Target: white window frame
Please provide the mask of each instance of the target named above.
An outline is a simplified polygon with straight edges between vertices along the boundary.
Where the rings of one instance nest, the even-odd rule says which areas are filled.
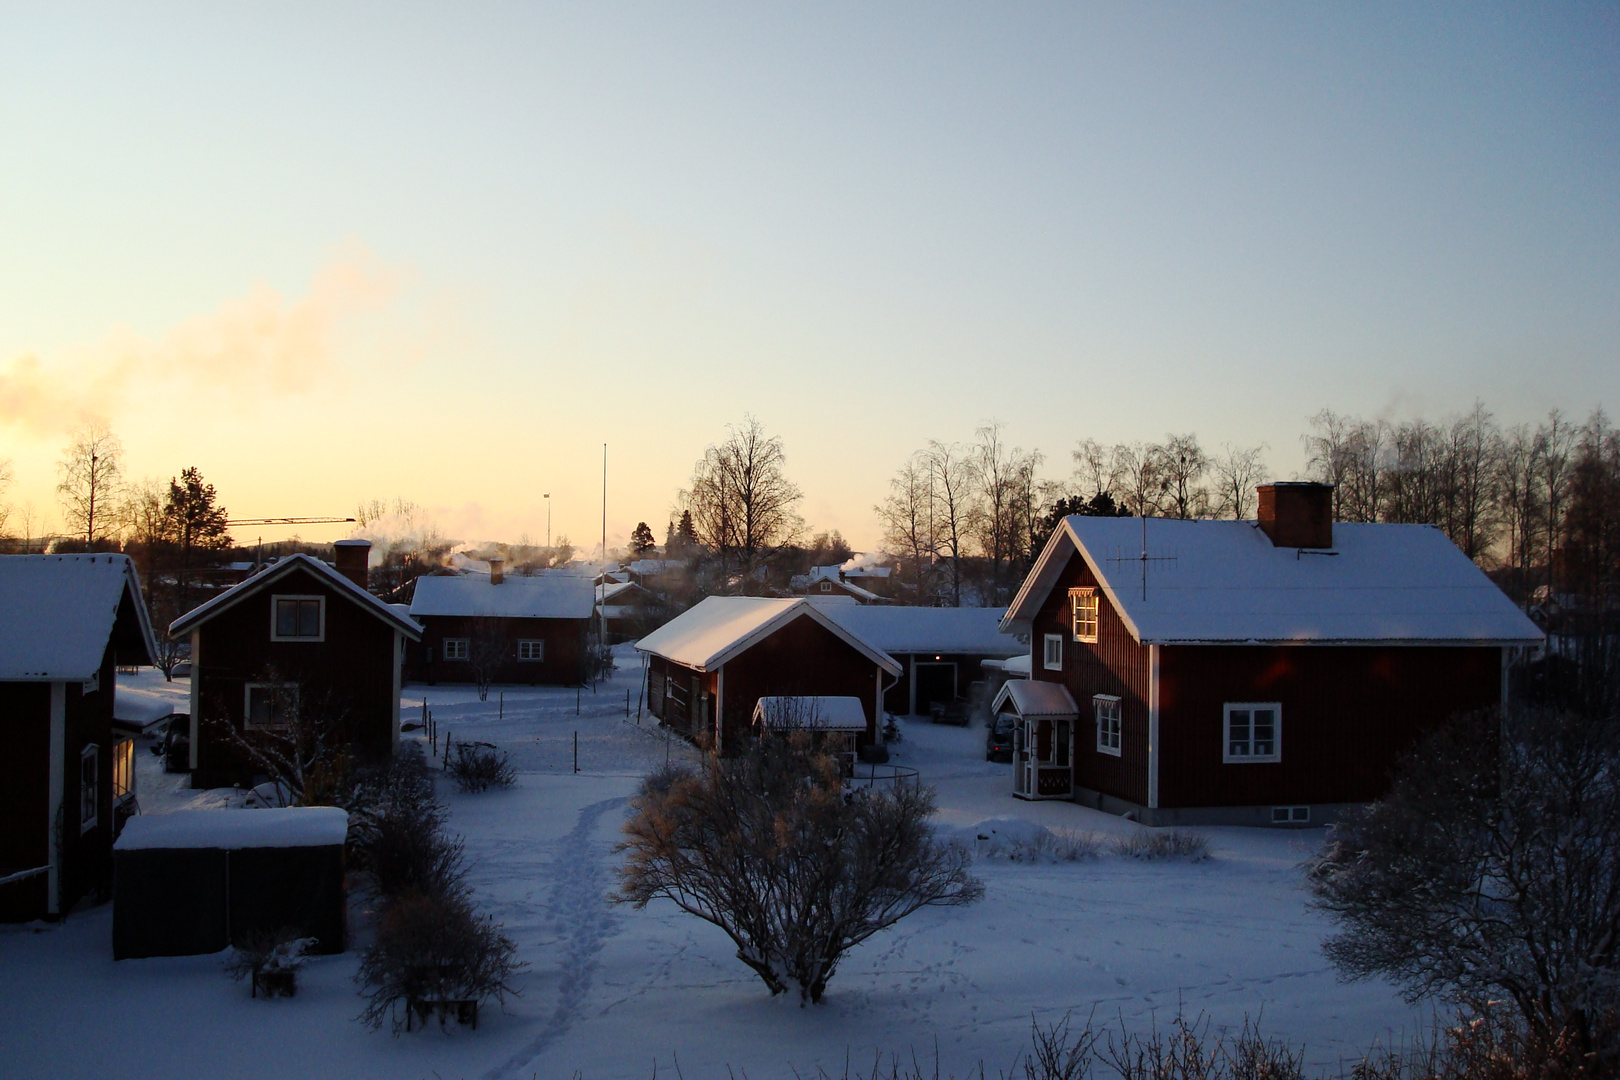
[[[1273,763],[1281,761],[1282,716],[1280,702],[1228,702],[1223,705],[1222,756],[1223,764]],[[1270,709],[1274,714],[1271,752],[1267,754],[1255,754],[1253,750],[1256,740],[1253,728],[1253,715],[1255,711]],[[1244,742],[1246,750],[1234,752],[1234,740],[1232,726],[1234,712],[1246,712],[1248,716],[1246,722],[1248,733]]]
[[[271,598],[270,613],[270,640],[278,642],[306,642],[311,643],[324,642],[326,623],[326,597],[314,594],[273,594]],[[314,635],[283,635],[278,632],[278,609],[281,601],[317,601],[319,606],[319,632]]]
[[[517,659],[521,662],[544,662],[544,639],[518,639],[517,644]]]
[[[441,642],[441,659],[445,661],[467,661],[470,656],[470,638],[444,638]]]
[[[100,801],[99,796],[99,746],[92,744],[85,747],[81,753],[80,774],[80,829],[82,834],[97,826],[99,822]]]
[[[1096,748],[1099,753],[1117,757],[1122,756],[1122,699],[1116,695],[1097,694],[1092,698],[1096,727]]]
[[[830,593],[834,590],[831,581],[825,581],[820,582],[819,591],[823,593]]]
[[[1083,587],[1070,590],[1071,626],[1072,637],[1076,642],[1097,643],[1100,623],[1100,597],[1095,588]],[[1087,613],[1086,618],[1082,618],[1083,607]],[[1083,625],[1089,626],[1089,631],[1083,630]]]
[[[253,721],[252,699],[254,689],[278,690],[287,695],[287,700],[295,717],[299,706],[299,696],[297,683],[248,682],[244,687],[243,730],[255,730],[276,732],[287,731],[292,727],[292,720],[279,724],[272,723],[263,725],[257,724]]]
[[[1062,644],[1064,639],[1062,634],[1044,634],[1043,639],[1043,666],[1045,670],[1059,671],[1063,670]]]
[[[135,796],[136,775],[135,770],[135,741],[131,738],[115,740],[113,747],[112,793],[114,805],[127,801]]]

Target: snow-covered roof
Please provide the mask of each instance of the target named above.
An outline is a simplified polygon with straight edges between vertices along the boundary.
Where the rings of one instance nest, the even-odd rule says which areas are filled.
[[[890,654],[946,653],[1006,657],[1029,651],[1028,647],[1000,629],[1002,610],[998,608],[942,608],[895,606],[863,606],[859,604],[828,609],[829,617]]]
[[[596,585],[596,599],[598,603],[605,603],[631,590],[644,593],[647,591],[635,582],[615,582],[615,583]]]
[[[1019,655],[1000,659],[988,658],[980,661],[980,665],[983,669],[1003,672],[1008,678],[1030,678],[1032,673],[1032,657],[1027,651]]]
[[[1015,678],[1005,683],[993,701],[991,710],[992,714],[1001,712],[1004,706],[1010,704],[1015,712],[1022,718],[1078,718],[1078,708],[1067,687],[1058,683]]]
[[[794,619],[811,618],[890,673],[898,676],[903,668],[885,652],[831,619],[832,611],[800,598],[778,598],[711,596],[643,638],[636,644],[636,650],[659,656],[681,665],[707,671],[718,667]]]
[[[629,570],[635,574],[647,576],[656,575],[671,569],[680,567],[684,561],[677,559],[640,559],[629,563]]]
[[[114,846],[115,850],[182,849],[226,849],[343,846],[347,837],[348,814],[339,807],[294,807],[251,810],[195,810],[130,817]]]
[[[304,553],[297,553],[278,560],[259,573],[228,589],[174,621],[169,628],[170,635],[186,633],[218,614],[271,585],[301,567],[323,578],[331,586],[406,634],[412,640],[419,640],[423,629],[420,625],[327,564]]]
[[[797,728],[827,731],[849,731],[864,732],[868,726],[864,708],[860,699],[850,696],[766,696],[758,699],[751,720],[773,729],[790,729]]]
[[[115,693],[113,716],[113,725],[127,729],[142,731],[174,715],[174,698],[161,694],[135,688],[120,686]]]
[[[531,577],[506,576],[498,586],[486,575],[473,574],[458,576],[434,576],[418,578],[410,610],[413,617],[434,616],[460,616],[506,618],[590,619],[594,610],[594,585],[589,577],[559,574]]]
[[[1142,519],[1070,516],[1049,541],[1007,613],[1003,629],[1026,632],[1072,553],[1078,550],[1134,637],[1145,644],[1291,643],[1535,644],[1544,634],[1437,528],[1421,525],[1335,523],[1332,551],[1275,546],[1254,522],[1147,519],[1146,595],[1143,591]]]
[[[131,559],[122,554],[6,555],[0,561],[0,681],[55,681],[84,680],[97,673],[116,627],[121,606],[128,597],[133,617],[125,644],[145,650],[144,663],[153,662],[156,646]]]

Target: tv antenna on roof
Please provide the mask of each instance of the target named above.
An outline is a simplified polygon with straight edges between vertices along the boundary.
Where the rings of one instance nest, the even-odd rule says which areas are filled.
[[[1147,536],[1147,514],[1140,515],[1142,541],[1140,554],[1135,556],[1124,556],[1116,547],[1116,555],[1108,560],[1117,563],[1139,562],[1141,572],[1141,598],[1145,602],[1147,598],[1147,590],[1148,568],[1150,563],[1172,563],[1177,561],[1177,555],[1150,555]]]

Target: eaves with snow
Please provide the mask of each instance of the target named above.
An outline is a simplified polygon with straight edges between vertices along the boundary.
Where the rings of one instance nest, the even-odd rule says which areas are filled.
[[[1144,563],[1143,519],[1069,516],[1049,541],[1001,623],[1005,632],[1026,632],[1074,553],[1079,552],[1133,636],[1143,644],[1240,644],[1245,643],[1534,645],[1545,639],[1542,631],[1437,528],[1425,525],[1334,523],[1331,549],[1276,547],[1255,522],[1147,519]]]

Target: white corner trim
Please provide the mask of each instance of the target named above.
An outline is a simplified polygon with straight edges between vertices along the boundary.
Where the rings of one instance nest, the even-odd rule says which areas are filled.
[[[401,740],[401,718],[402,667],[405,649],[404,637],[401,631],[395,629],[393,636],[392,706],[392,733],[391,744],[392,752],[397,755]]]
[[[1148,764],[1148,809],[1159,809],[1160,731],[1160,684],[1161,646],[1154,644],[1149,646],[1149,687],[1148,746],[1147,750]]]
[[[193,629],[190,635],[190,654],[191,674],[189,678],[189,767],[193,772],[198,768],[200,737],[200,692],[201,672],[199,666],[200,629]]]

